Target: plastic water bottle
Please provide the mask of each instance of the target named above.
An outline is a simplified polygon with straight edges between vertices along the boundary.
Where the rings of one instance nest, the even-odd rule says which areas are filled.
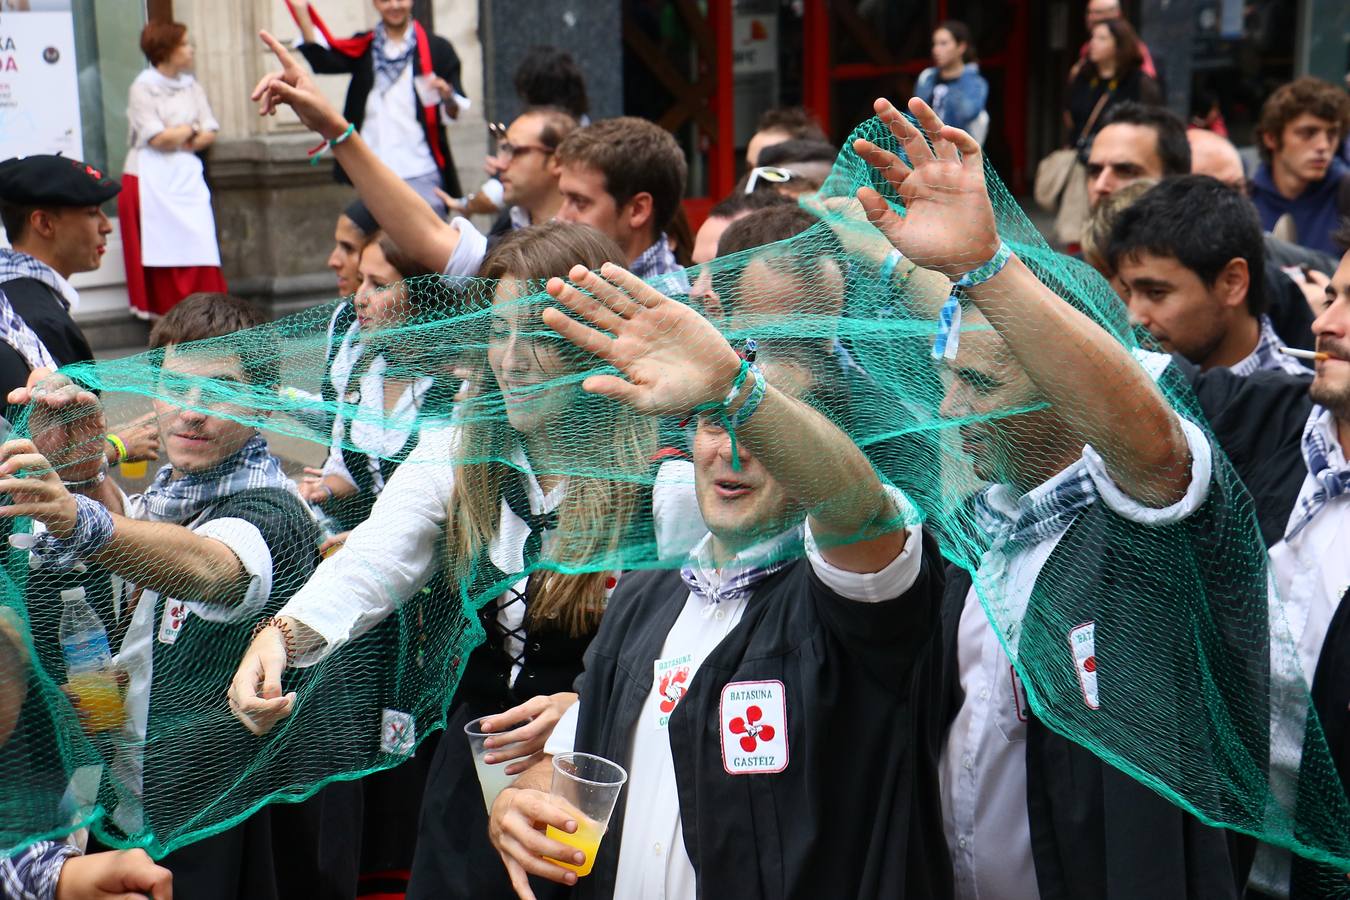
[[[89,715],[83,726],[92,733],[119,726],[122,718],[122,699],[112,664],[112,656],[106,630],[99,616],[86,600],[83,586],[61,591],[63,610],[59,628],[59,638],[67,671],[67,686],[77,699],[81,710]]]

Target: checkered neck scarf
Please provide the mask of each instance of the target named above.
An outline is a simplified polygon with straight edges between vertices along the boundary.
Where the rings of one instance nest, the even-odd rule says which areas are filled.
[[[1295,359],[1279,352],[1279,347],[1285,344],[1275,331],[1269,316],[1263,315],[1259,318],[1260,332],[1257,346],[1249,355],[1229,368],[1233,374],[1245,377],[1260,371],[1282,371],[1288,374],[1306,376],[1311,374],[1310,370],[1302,365]]]
[[[1346,462],[1342,449],[1340,465],[1333,468],[1331,461],[1336,444],[1335,421],[1330,412],[1321,406],[1314,406],[1305,427],[1302,439],[1302,451],[1309,474],[1317,483],[1317,488],[1312,494],[1299,500],[1296,517],[1292,517],[1285,534],[1285,540],[1290,540],[1303,530],[1330,500],[1350,491],[1350,463]]]
[[[681,569],[681,577],[692,594],[705,602],[705,608],[710,609],[725,601],[732,602],[747,599],[762,581],[791,564],[795,555],[788,555],[787,551],[794,542],[799,550],[803,541],[802,529],[798,527],[740,553],[725,566],[718,569],[711,560],[711,535],[694,551],[690,564]],[[753,560],[769,561],[762,565],[756,564]]]
[[[668,237],[663,231],[654,243],[633,260],[630,270],[641,278],[648,279],[655,276],[670,274],[682,270],[669,245]]]
[[[70,283],[49,266],[28,254],[11,249],[0,249],[0,284],[14,280],[25,278],[30,278],[44,283],[57,293],[68,311],[78,305],[78,294]]]
[[[42,368],[58,369],[59,365],[37,335],[14,309],[2,291],[0,291],[0,340],[15,350],[24,360],[31,370]]]
[[[404,69],[410,63],[417,48],[416,29],[410,24],[407,29],[403,51],[398,56],[390,58],[385,54],[388,40],[385,24],[381,21],[375,28],[372,43],[372,56],[376,79],[376,86],[381,94],[386,93],[401,76]]]
[[[142,506],[151,520],[182,524],[192,520],[208,507],[225,498],[246,490],[276,488],[294,491],[294,484],[285,474],[279,461],[270,452],[265,440],[256,434],[237,452],[211,469],[172,479],[173,466],[163,466],[142,496],[130,498],[130,506]]]
[[[1096,501],[1096,489],[1086,468],[1081,466],[1072,476],[1063,480],[1042,496],[1032,499],[1027,495],[1018,499],[1016,515],[1011,515],[991,503],[990,493],[1004,486],[993,486],[973,497],[974,516],[979,527],[993,538],[991,548],[1001,549],[1008,557],[1055,536],[1068,528],[1078,513]]]

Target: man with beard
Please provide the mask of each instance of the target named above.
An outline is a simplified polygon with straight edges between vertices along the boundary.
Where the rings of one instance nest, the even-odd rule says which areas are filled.
[[[1251,496],[1269,551],[1271,570],[1298,656],[1342,783],[1350,782],[1350,719],[1344,699],[1350,679],[1350,606],[1342,602],[1350,588],[1350,481],[1346,449],[1350,444],[1350,254],[1345,254],[1335,272],[1313,326],[1317,353],[1313,379],[1268,372],[1241,379],[1220,368],[1196,376],[1193,383],[1217,438],[1239,472]],[[1318,897],[1312,865],[1296,862],[1291,880],[1286,857],[1262,853],[1253,876],[1253,886],[1273,896]]]

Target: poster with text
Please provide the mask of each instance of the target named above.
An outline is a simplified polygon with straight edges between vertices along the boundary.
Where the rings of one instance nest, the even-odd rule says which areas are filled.
[[[68,0],[0,0],[0,159],[43,153],[81,158],[83,154],[73,16]]]

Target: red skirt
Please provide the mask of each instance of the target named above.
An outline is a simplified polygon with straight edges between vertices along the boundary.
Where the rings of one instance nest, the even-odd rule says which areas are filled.
[[[220,268],[215,266],[165,267],[147,267],[142,264],[139,193],[138,178],[133,174],[123,174],[117,206],[120,225],[128,294],[132,313],[145,320],[166,315],[183,298],[197,292],[227,292],[227,285]]]

